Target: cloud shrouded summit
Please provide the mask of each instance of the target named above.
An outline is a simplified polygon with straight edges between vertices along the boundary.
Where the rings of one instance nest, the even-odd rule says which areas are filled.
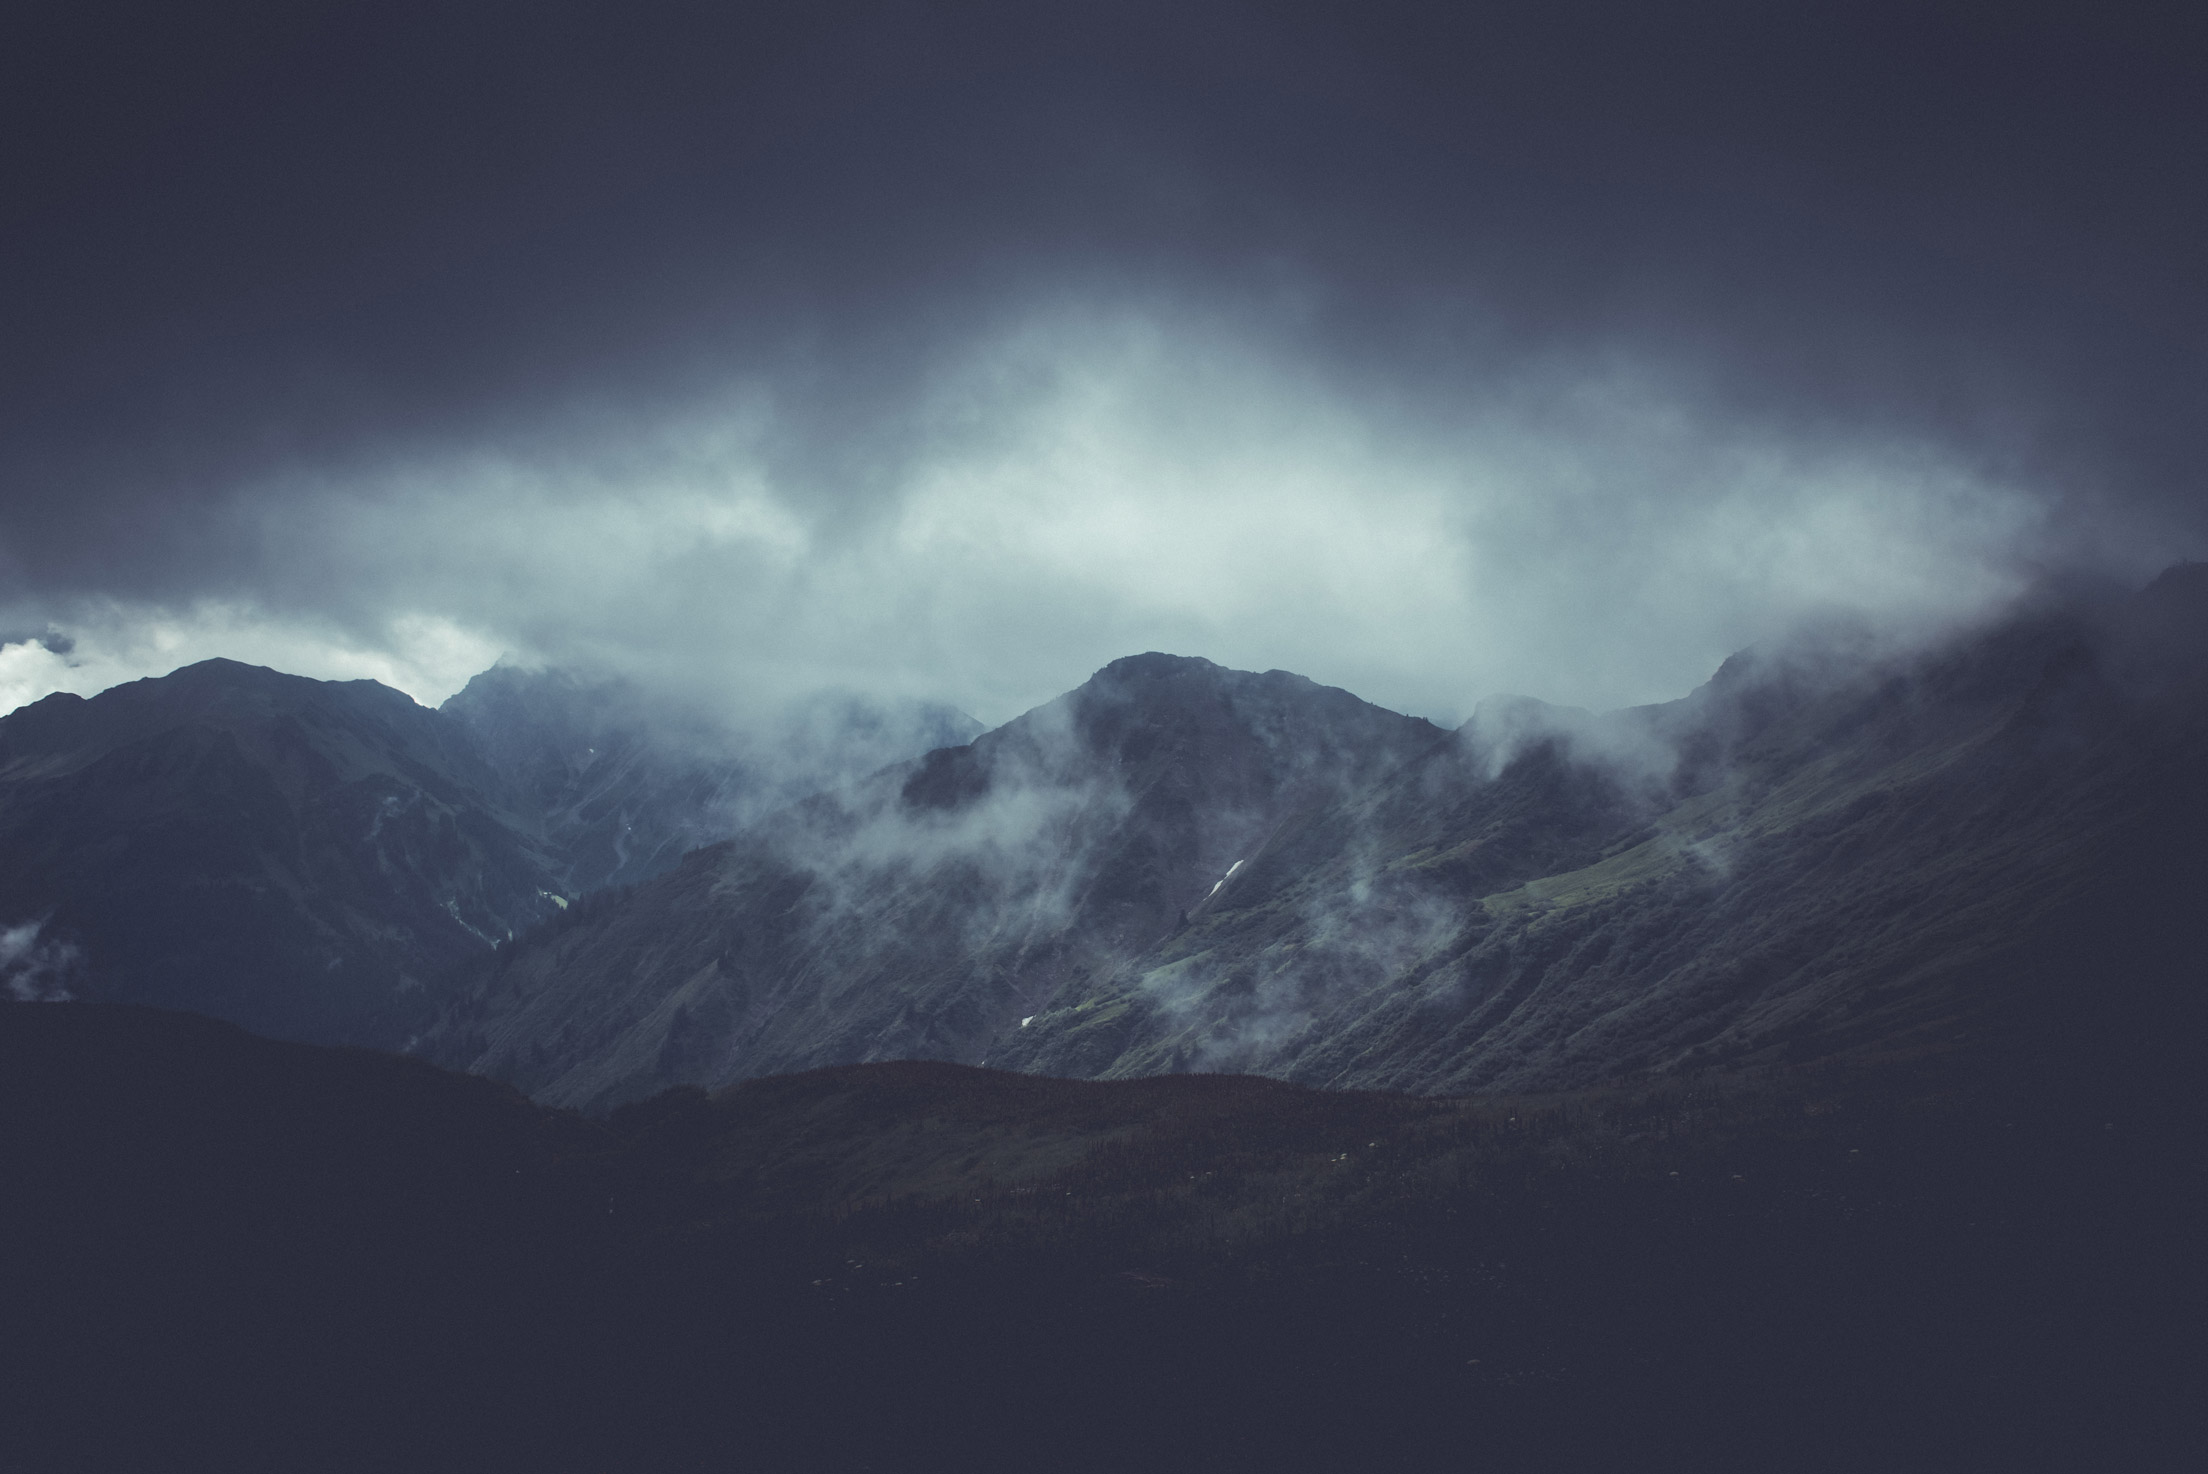
[[[2146,13],[1856,5],[1785,15],[1762,6],[479,6],[45,7],[7,45],[6,327],[0,346],[0,630],[0,700],[100,685],[216,652],[322,675],[375,675],[435,700],[499,654],[606,667],[737,702],[829,685],[940,697],[1001,720],[1132,649],[1182,649],[1240,667],[1289,667],[1396,707],[1452,717],[1495,689],[1599,706],[1679,694],[1737,645],[1837,611],[1913,628],[1971,616],[2048,572],[2136,574],[2202,549],[2202,344],[2201,35]]]

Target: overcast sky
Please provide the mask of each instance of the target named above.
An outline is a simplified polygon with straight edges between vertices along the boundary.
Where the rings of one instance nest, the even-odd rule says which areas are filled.
[[[1918,631],[1977,616],[2048,573],[2135,578],[2208,551],[2203,30],[2172,7],[1714,4],[1340,5],[421,4],[107,5],[11,5],[0,81],[0,708],[225,654],[317,676],[374,675],[433,703],[499,656],[610,668],[735,705],[825,683],[947,699],[994,723],[1146,648],[1300,673],[1445,722],[1500,690],[1601,707],[1681,695],[1735,647],[1839,611]]]

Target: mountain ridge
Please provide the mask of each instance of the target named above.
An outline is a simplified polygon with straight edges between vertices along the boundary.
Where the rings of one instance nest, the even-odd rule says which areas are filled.
[[[509,808],[493,771],[434,713],[374,681],[326,683],[218,659],[78,701],[47,700],[0,720],[0,915],[34,917],[83,952],[82,988],[91,996],[199,1009],[278,1036],[397,1046],[435,1016],[428,986],[463,956],[550,913],[553,865]]]
[[[1556,803],[1532,806],[1553,839],[1579,839],[1577,859],[1499,887],[1497,874],[1451,874],[1481,853],[1439,849],[1406,821],[1373,823],[1380,860],[1361,876],[1306,864],[1285,901],[1263,894],[1267,868],[1255,866],[1236,914],[1215,914],[1067,1014],[1044,1015],[1011,1043],[1006,1064],[1113,1078],[1176,1068],[1253,1066],[1309,1083],[1379,1089],[1578,1088],[1627,1068],[1684,1068],[1786,1048],[1797,1058],[1859,1044],[1881,1012],[1890,1036],[1924,1028],[1944,1010],[1983,1013],[2000,989],[1964,978],[1988,947],[2013,957],[2051,939],[2032,902],[2075,893],[2127,834],[2146,832],[2157,803],[2204,811],[2194,765],[2207,751],[2199,689],[2204,580],[2180,570],[2139,601],[2169,607],[2143,641],[2122,608],[2115,619],[2014,622],[1958,648],[1865,668],[1834,686],[1783,693],[1746,721],[1707,721],[1722,686],[1636,716],[1662,726],[1696,714],[1658,801],[1632,800],[1612,773],[1578,785],[1599,798],[1589,826],[1555,825]],[[1487,804],[1571,769],[1554,744],[1530,748],[1462,797]],[[1310,979],[1334,951],[1347,974],[1391,924],[1412,933],[1396,963],[1311,996]],[[2134,703],[2107,682],[2167,634],[2169,691]],[[1324,896],[1363,885],[1381,897],[1346,940]],[[1466,823],[1425,792],[1420,813],[1461,834]],[[1722,783],[1708,781],[1711,743],[1724,747]]]
[[[1261,675],[1153,653],[1113,663],[1079,687],[990,732],[785,810],[740,840],[697,852],[624,903],[636,924],[609,915],[596,929],[505,950],[428,1044],[434,1057],[528,1080],[560,1099],[608,1104],[741,1054],[758,1064],[748,1072],[913,1053],[973,1061],[981,1042],[1081,976],[1177,927],[1230,866],[1295,809],[1336,794],[1441,738],[1440,729],[1284,672]],[[552,1085],[594,1048],[605,1052],[564,1085]],[[734,897],[748,920],[721,923]],[[555,967],[582,969],[547,989]]]
[[[59,693],[0,717],[0,922],[11,941],[1,964],[9,990],[200,1010],[282,1038],[403,1048],[437,1018],[440,989],[455,968],[552,915],[610,872],[587,847],[611,826],[642,829],[635,869],[667,864],[695,833],[688,798],[713,779],[702,761],[633,764],[627,790],[606,796],[599,824],[570,824],[479,729],[372,680],[325,682],[218,657],[83,698]],[[922,726],[889,722],[814,757],[808,773],[823,783],[879,745],[914,741]],[[847,701],[817,723],[829,738],[867,714]]]
[[[1738,655],[1680,701],[1593,715],[1520,699],[1491,704],[1452,734],[1282,672],[1255,674],[1155,652],[1114,661],[1081,687],[979,738],[782,812],[745,841],[694,854],[679,871],[541,942],[524,937],[456,1004],[430,1045],[435,1057],[510,1078],[544,1099],[598,1109],[658,1088],[892,1057],[936,1058],[1095,1079],[1230,1068],[1337,1087],[1425,1090],[1578,1088],[1620,1074],[1912,1044],[1999,1006],[1998,961],[2057,943],[2047,918],[2164,806],[2208,813],[2192,764],[2208,772],[2208,717],[2200,698],[2208,577],[2187,565],[2113,604],[2050,600],[1923,650],[1898,653],[1840,639]],[[1384,759],[1350,761],[1351,734],[1393,731]]]

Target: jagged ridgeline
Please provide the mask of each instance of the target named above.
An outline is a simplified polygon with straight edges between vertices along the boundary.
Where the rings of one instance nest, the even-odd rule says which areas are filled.
[[[323,682],[214,659],[85,699],[59,693],[0,719],[0,980],[9,996],[137,1002],[207,1013],[280,1038],[402,1047],[434,1022],[455,969],[597,887],[646,878],[761,812],[906,755],[970,737],[979,725],[947,708],[826,696],[740,724],[669,712],[623,681],[585,681],[563,671],[491,670],[436,711],[373,681]]]
[[[2201,877],[2194,834],[2208,807],[2208,569],[2187,565],[2130,599],[2036,604],[1999,625],[1901,655],[1837,637],[1738,657],[1682,701],[1596,716],[1518,700],[1491,703],[1453,733],[1281,672],[1256,675],[1160,654],[1117,661],[1077,690],[989,734],[802,803],[478,967],[429,1042],[437,1058],[508,1079],[550,1102],[600,1109],[680,1083],[713,1084],[824,1065],[918,1056],[1104,1079],[1185,1070],[1252,1070],[1315,1084],[1419,1090],[1570,1088],[1621,1075],[1744,1061],[1945,1050],[2061,988],[2090,990],[2100,927],[2196,929],[2166,908],[2143,918],[2109,904],[2116,877]]]

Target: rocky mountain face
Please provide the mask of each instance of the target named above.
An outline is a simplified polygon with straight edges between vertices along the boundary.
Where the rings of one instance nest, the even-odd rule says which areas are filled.
[[[375,681],[321,682],[216,659],[84,699],[59,693],[0,719],[0,919],[38,927],[46,945],[71,951],[74,967],[48,969],[45,990],[206,1012],[275,1036],[397,1045],[434,1016],[430,984],[464,957],[551,914],[559,866],[496,772],[455,725]]]
[[[1685,701],[1593,719],[1520,710],[1474,723],[1367,793],[1275,836],[1184,929],[1003,1039],[995,1063],[1100,1078],[1194,1069],[1249,1069],[1327,1086],[1435,1090],[1575,1088],[1635,1071],[1939,1049],[2004,1022],[2049,989],[2084,989],[2145,933],[2174,948],[2208,942],[2185,912],[2138,902],[2208,882],[2196,841],[2208,806],[2208,567],[2179,568],[2122,607],[2044,609],[1930,653],[1899,660],[1813,654],[1737,658]]]
[[[1236,673],[1201,660],[1151,654],[1117,661],[1077,690],[965,745],[884,770],[861,785],[806,801],[730,843],[700,851],[629,897],[577,912],[485,966],[429,1045],[435,1057],[516,1081],[545,1100],[597,1107],[687,1081],[722,1081],[831,1063],[909,1057],[980,1060],[1025,1019],[1100,983],[1183,927],[1239,861],[1260,852],[1283,827],[1343,802],[1445,737],[1439,729],[1283,672]]]
[[[2001,1022],[2009,1000],[2082,983],[2124,929],[2175,924],[2115,903],[2204,873],[2189,839],[2208,807],[2208,570],[2186,566],[2125,603],[2039,607],[1933,650],[1896,658],[1834,644],[1739,656],[1683,701],[1597,716],[1521,700],[1491,704],[1453,734],[1278,672],[1259,676],[1154,654],[1115,663],[1078,691],[980,739],[889,771],[834,799],[816,799],[616,900],[569,916],[481,967],[431,1040],[436,1057],[508,1079],[550,1102],[598,1108],[682,1082],[713,1084],[832,1063],[920,1056],[1090,1078],[1241,1069],[1317,1084],[1416,1090],[1547,1089],[1720,1063],[1936,1049]]]
[[[690,842],[724,834],[759,808],[921,750],[937,736],[971,736],[972,722],[941,709],[886,710],[842,699],[800,709],[733,757],[736,739],[703,726],[657,731],[618,686],[585,684],[560,673],[490,672],[436,712],[372,681],[322,682],[216,659],[84,699],[59,693],[0,719],[0,983],[14,999],[84,997],[201,1011],[277,1037],[401,1047],[437,1018],[443,979],[596,886],[668,868]],[[802,760],[775,763],[776,742],[803,750]]]
[[[1293,678],[1141,656],[1007,728],[798,807],[651,880],[578,900],[514,947],[475,951],[465,1016],[542,1095],[606,1105],[653,1078],[831,1050],[954,1050],[1103,1075],[1241,1061],[1304,1078],[1543,1083],[1441,1099],[1212,1073],[1085,1081],[904,1059],[661,1092],[590,1120],[409,1058],[280,1042],[157,1008],[0,1003],[0,1468],[810,1469],[1639,1468],[1658,1447],[1695,1469],[2159,1468],[2198,1439],[2203,991],[2208,763],[2208,577],[2187,569],[2118,608],[2047,608],[1907,660],[1832,649],[1735,660],[1688,700],[1604,717],[1506,701],[1449,735]],[[124,876],[140,908],[186,918],[288,885],[405,887],[496,867],[474,830],[501,775],[442,719],[368,683],[337,687],[221,664],[0,721],[7,883]],[[0,931],[7,996],[50,996],[115,962],[61,907]],[[339,822],[379,792],[426,811],[394,829]],[[268,901],[277,925],[344,921]]]

